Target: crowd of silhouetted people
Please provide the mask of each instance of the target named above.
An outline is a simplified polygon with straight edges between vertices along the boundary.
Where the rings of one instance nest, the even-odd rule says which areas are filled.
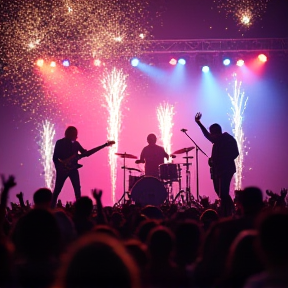
[[[176,287],[288,287],[288,218],[286,198],[287,189],[282,189],[279,194],[271,191],[262,191],[257,187],[248,187],[240,191],[235,191],[234,205],[235,209],[231,217],[223,217],[217,201],[213,204],[205,197],[190,203],[165,203],[158,207],[150,205],[143,207],[129,202],[111,207],[103,207],[101,202],[102,190],[92,189],[91,197],[83,196],[74,203],[63,204],[59,200],[56,209],[51,209],[52,192],[46,188],[39,188],[33,195],[33,204],[29,205],[23,193],[17,194],[16,179],[12,176],[6,177],[2,176],[2,185],[0,211],[1,239],[0,244],[0,287],[43,287],[47,288],[98,287],[141,287],[145,288]],[[8,203],[9,195],[16,192],[19,203]]]

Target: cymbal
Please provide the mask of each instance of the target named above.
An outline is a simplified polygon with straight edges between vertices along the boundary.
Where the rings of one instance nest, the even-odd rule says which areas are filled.
[[[132,168],[124,166],[122,166],[121,169],[125,169],[131,171],[135,171],[140,172],[142,171],[136,168]]]
[[[186,153],[190,151],[196,147],[187,147],[189,148],[184,148],[176,151],[171,154],[179,154]]]
[[[170,157],[172,158],[176,158],[176,155],[171,154]]]
[[[115,155],[120,156],[122,158],[137,159],[138,157],[131,154],[123,153],[115,153]]]
[[[185,156],[181,158],[190,159],[195,158],[192,156]]]

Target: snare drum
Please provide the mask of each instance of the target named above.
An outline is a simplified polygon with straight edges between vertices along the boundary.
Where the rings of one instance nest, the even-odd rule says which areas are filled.
[[[168,194],[166,189],[164,185],[160,180],[155,177],[149,176],[144,176],[143,178],[136,182],[132,189],[131,193],[131,197],[133,201],[135,201],[136,204],[140,204],[141,206],[152,205],[157,206],[163,204],[166,199]]]
[[[166,181],[178,182],[179,179],[177,167],[177,164],[169,163],[165,163],[167,164],[163,164],[159,165],[159,177],[163,182],[163,180]]]

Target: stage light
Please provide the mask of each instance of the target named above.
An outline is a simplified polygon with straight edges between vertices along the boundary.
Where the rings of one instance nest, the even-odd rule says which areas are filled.
[[[100,67],[101,65],[101,60],[99,59],[95,59],[93,62],[94,66]]]
[[[230,65],[231,62],[230,59],[227,58],[223,60],[223,64],[226,66]]]
[[[138,60],[140,59],[134,58],[131,60],[131,64],[133,67],[137,67],[140,61]]]
[[[177,64],[177,60],[174,58],[172,58],[169,62],[169,64],[173,65],[173,66]]]
[[[267,56],[263,54],[262,54],[258,55],[258,57],[259,61],[263,62],[263,63],[267,61]]]
[[[70,65],[70,64],[69,60],[63,60],[62,65],[65,67],[69,67]]]
[[[210,68],[207,66],[203,66],[202,68],[202,72],[207,73],[209,72]]]
[[[50,63],[50,67],[56,67],[56,63],[57,62],[53,61]]]
[[[178,58],[178,63],[182,65],[185,65],[186,64],[186,60],[182,58],[180,58],[179,60]]]
[[[42,59],[38,59],[36,63],[37,66],[42,67],[43,67],[44,63],[44,60]]]
[[[236,65],[240,67],[244,65],[244,60],[243,59],[239,59],[236,64]]]

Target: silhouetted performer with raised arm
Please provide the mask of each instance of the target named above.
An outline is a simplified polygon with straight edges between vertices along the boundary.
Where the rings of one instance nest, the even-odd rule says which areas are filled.
[[[57,140],[54,150],[53,161],[55,165],[56,171],[56,179],[55,186],[52,197],[51,206],[53,209],[56,205],[57,199],[60,193],[67,178],[69,177],[71,181],[74,191],[76,200],[81,197],[81,191],[79,174],[78,169],[82,167],[82,165],[78,164],[78,160],[83,157],[87,157],[93,154],[107,146],[115,144],[115,141],[110,141],[100,146],[94,148],[88,151],[82,147],[78,141],[76,141],[78,134],[77,128],[73,126],[69,126],[65,132],[65,137],[61,139]],[[80,152],[80,154],[77,153]]]
[[[145,146],[142,151],[140,157],[140,159],[135,161],[136,164],[143,163],[145,163],[145,176],[152,176],[158,178],[159,178],[159,165],[164,163],[164,158],[169,159],[169,155],[166,152],[164,148],[156,144],[157,140],[157,138],[155,134],[149,134],[147,137],[147,141],[149,145]]]
[[[209,141],[213,143],[212,153],[209,159],[209,163],[211,175],[213,181],[214,189],[217,194],[221,200],[221,211],[223,216],[228,216],[232,214],[233,202],[229,193],[230,188],[230,184],[233,176],[236,171],[236,168],[234,160],[238,157],[239,153],[237,143],[233,136],[226,132],[222,133],[222,129],[220,125],[215,123],[210,126],[209,129],[210,132],[204,127],[200,120],[202,116],[202,114],[198,112],[195,116],[195,120],[201,129],[204,135]]]

